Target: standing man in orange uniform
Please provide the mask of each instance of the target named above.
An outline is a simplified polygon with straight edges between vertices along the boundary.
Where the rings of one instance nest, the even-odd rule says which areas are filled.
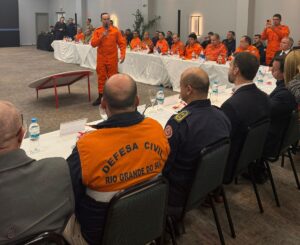
[[[273,17],[273,25],[271,20],[267,20],[267,23],[265,28],[261,35],[262,39],[263,40],[267,40],[266,59],[266,63],[268,66],[271,62],[275,54],[279,49],[280,51],[280,43],[282,38],[284,37],[288,37],[290,32],[289,27],[284,25],[281,25],[281,20],[282,18],[280,14],[275,14]]]
[[[97,28],[94,32],[91,42],[92,47],[97,47],[97,65],[96,70],[98,77],[98,87],[99,97],[93,102],[93,106],[97,106],[100,105],[103,92],[104,85],[108,78],[109,78],[113,75],[118,73],[118,46],[121,54],[120,57],[120,63],[123,63],[125,59],[126,49],[126,42],[121,33],[115,26],[110,26],[110,15],[107,13],[102,13],[101,15],[102,27]]]
[[[219,34],[216,34],[216,33],[211,36],[211,44],[208,45],[205,50],[205,55],[207,60],[210,61],[218,61],[221,57],[222,61],[226,60],[227,53],[227,49],[225,45],[222,43],[221,43]]]
[[[201,52],[203,52],[203,47],[198,43],[197,42],[197,37],[195,33],[191,33],[188,38],[189,38],[188,44],[185,49],[185,58],[188,59],[196,59],[199,55],[200,57]]]

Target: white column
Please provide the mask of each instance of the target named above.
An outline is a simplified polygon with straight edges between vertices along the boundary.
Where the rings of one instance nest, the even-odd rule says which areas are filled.
[[[80,27],[85,27],[86,15],[86,0],[75,0],[75,11],[77,14],[77,21],[78,25],[82,26]]]
[[[239,42],[239,41],[242,36],[247,35],[248,31],[248,27],[249,9],[249,0],[237,0],[236,11],[236,34],[237,46]]]

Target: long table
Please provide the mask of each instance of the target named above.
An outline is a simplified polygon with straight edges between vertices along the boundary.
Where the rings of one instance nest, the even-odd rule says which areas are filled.
[[[50,157],[62,157],[66,159],[71,153],[76,143],[77,138],[78,134],[77,133],[61,136],[59,130],[40,135],[40,151],[37,153],[31,154],[29,150],[30,148],[30,142],[28,138],[23,141],[21,149],[24,149],[29,156],[34,159],[40,159]],[[160,123],[164,128],[168,120],[172,115],[177,113],[181,108],[177,106],[181,104],[178,94],[166,98],[163,106],[158,108],[153,111],[152,107],[146,110],[145,116],[152,118],[156,120]],[[232,88],[227,88],[219,92],[217,96],[209,93],[209,97],[213,105],[220,107],[232,94]],[[269,94],[275,88],[275,83],[258,83],[257,85],[260,89]],[[137,108],[141,113],[145,111],[146,105],[142,105]],[[89,125],[97,123],[101,121],[99,115],[99,121],[89,123]],[[91,130],[91,127],[87,125],[85,130]]]
[[[134,81],[152,85],[172,86],[173,90],[178,92],[180,89],[180,77],[183,71],[189,67],[200,67],[205,70],[208,74],[211,82],[218,81],[219,85],[224,85],[228,88],[233,87],[228,81],[228,74],[229,64],[220,65],[215,62],[206,61],[206,62],[179,59],[173,56],[167,56],[148,54],[137,52],[132,52],[128,50],[126,52],[126,58],[124,63],[119,65],[120,72],[126,73],[133,77]],[[97,49],[90,46],[91,45],[77,44],[72,42],[60,41],[55,41],[51,44],[54,50],[54,57],[59,60],[68,63],[78,64],[82,67],[93,69],[96,70],[96,65]],[[266,82],[273,79],[267,67],[261,65],[260,69],[260,73],[257,75],[256,80],[262,79]]]

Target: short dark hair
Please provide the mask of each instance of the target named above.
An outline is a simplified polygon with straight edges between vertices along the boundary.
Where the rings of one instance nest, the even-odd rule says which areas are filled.
[[[92,19],[90,18],[86,19],[90,22],[92,22]]]
[[[246,35],[242,37],[245,38],[246,42],[250,45],[252,44],[252,40],[249,36]]]
[[[273,63],[276,61],[280,63],[280,70],[283,74],[284,72],[285,59],[286,55],[281,55],[283,56],[275,56]]]
[[[119,99],[115,94],[111,92],[112,91],[104,86],[103,96],[106,100],[109,107],[116,110],[125,109],[134,106],[135,101],[137,94],[137,86],[135,82],[130,78],[132,81],[131,87],[128,92],[126,97],[122,99]]]
[[[259,62],[256,56],[248,52],[241,52],[236,55],[233,61],[233,64],[238,67],[240,72],[241,76],[247,80],[253,80],[255,77],[259,68]]]
[[[281,14],[277,14],[279,13],[275,14],[274,13],[273,17],[277,17],[278,18],[281,20],[282,20],[282,18]]]
[[[103,16],[104,15],[108,15],[108,13],[104,12],[102,13],[101,14],[101,20]]]
[[[261,34],[255,34],[255,37],[257,37],[261,38]]]
[[[208,31],[208,35],[214,35],[214,33],[210,31],[209,33]]]
[[[187,37],[192,38],[195,40],[197,40],[197,37],[195,33],[192,33]]]
[[[161,33],[165,38],[165,33],[163,32],[158,32]]]
[[[230,33],[234,36],[235,36],[235,32],[233,31],[229,31],[229,33]]]

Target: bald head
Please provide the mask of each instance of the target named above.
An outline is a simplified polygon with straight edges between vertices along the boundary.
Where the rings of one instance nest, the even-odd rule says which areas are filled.
[[[22,122],[21,115],[19,111],[14,105],[7,101],[0,101],[0,152],[2,148],[3,149],[14,147],[18,148],[19,144],[18,139],[18,134],[20,134],[22,130]]]
[[[127,109],[134,111],[136,108],[137,91],[137,87],[135,82],[129,75],[123,74],[116,74],[109,78],[107,82],[105,83],[103,97],[104,102],[106,103],[110,110],[120,111],[123,110],[129,110]]]
[[[194,100],[202,99],[207,97],[208,92],[209,88],[209,78],[206,72],[200,68],[195,67],[191,67],[184,71],[181,76],[181,95],[182,99],[188,103]]]

